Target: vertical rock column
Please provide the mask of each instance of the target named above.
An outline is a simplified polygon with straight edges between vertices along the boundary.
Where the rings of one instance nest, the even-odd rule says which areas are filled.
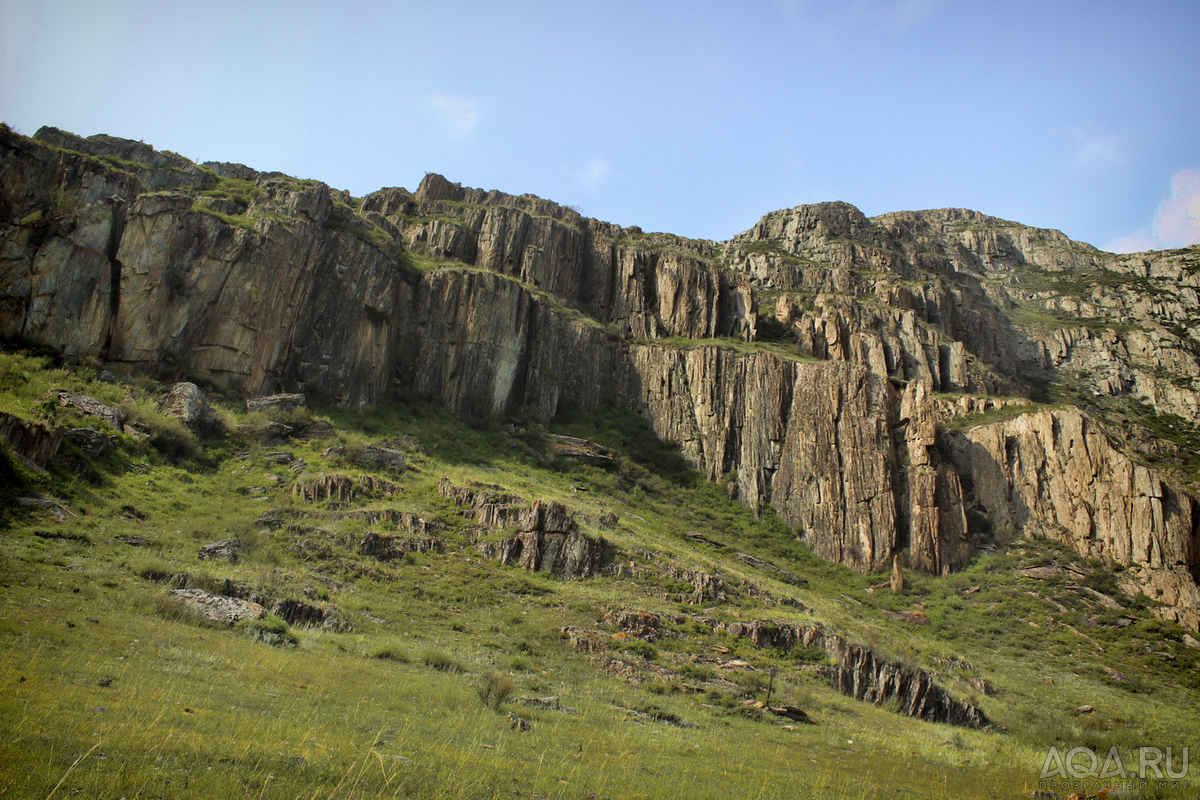
[[[896,428],[904,437],[907,464],[905,501],[909,536],[910,564],[913,569],[932,574],[948,574],[965,564],[970,554],[961,484],[957,474],[941,461],[936,449],[937,433],[937,415],[925,382],[909,384],[901,399],[901,419]]]

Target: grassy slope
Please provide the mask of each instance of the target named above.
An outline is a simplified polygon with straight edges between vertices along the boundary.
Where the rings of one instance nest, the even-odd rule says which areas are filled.
[[[417,435],[426,453],[410,450],[402,494],[361,504],[405,509],[448,524],[447,551],[383,563],[358,557],[347,543],[369,529],[363,522],[312,521],[316,531],[271,533],[253,523],[267,509],[295,505],[288,488],[292,473],[262,455],[283,448],[310,464],[304,474],[362,471],[322,456],[328,441],[274,448],[240,436],[199,444],[154,413],[150,400],[162,390],[151,382],[122,375],[123,387],[89,381],[96,365],[53,367],[44,359],[1,353],[0,409],[71,426],[90,422],[38,401],[51,386],[77,390],[123,407],[155,432],[154,444],[116,435],[118,447],[93,462],[64,444],[75,470],[53,465],[49,478],[17,471],[20,488],[5,487],[7,526],[0,538],[0,794],[16,797],[602,797],[907,796],[1008,797],[1034,788],[1048,746],[1190,745],[1199,726],[1197,652],[1181,644],[1182,631],[1133,608],[1137,622],[1120,631],[1083,627],[1100,608],[1065,582],[1040,582],[1014,576],[1016,566],[1079,560],[1043,542],[1025,541],[950,578],[913,577],[907,596],[867,588],[881,579],[818,562],[771,517],[761,520],[701,480],[635,418],[620,412],[565,413],[550,429],[596,439],[617,450],[617,469],[541,463],[507,441],[496,423],[472,427],[418,402],[358,411],[319,409],[349,449],[401,434]],[[610,676],[561,638],[563,624],[597,628],[604,610],[628,605],[658,613],[736,618],[817,619],[885,653],[935,670],[956,696],[972,696],[1007,732],[979,732],[923,723],[839,695],[802,668],[800,654],[763,651],[685,621],[668,623],[680,636],[639,650],[670,672],[639,686]],[[744,596],[701,610],[677,602],[678,582],[649,568],[632,577],[567,582],[482,560],[470,545],[468,526],[436,492],[441,478],[499,484],[524,498],[563,501],[589,534],[609,537],[627,557],[718,570],[731,585],[743,579],[813,608],[810,613]],[[165,600],[166,588],[141,577],[155,570],[230,578],[276,597],[327,598],[347,612],[356,626],[349,634],[297,628],[298,647],[273,648],[236,629],[199,624]],[[742,714],[741,699],[761,698],[769,666],[780,667],[772,701],[802,705],[819,724],[792,730]],[[557,695],[577,713],[529,709],[511,699],[494,712],[475,693],[489,670],[511,677],[515,697]],[[231,536],[242,540],[246,556],[234,565],[197,561],[198,546]],[[12,508],[12,497],[32,490],[59,498],[77,518]],[[794,588],[731,557],[738,550],[778,563],[808,579]],[[930,617],[928,627],[889,621],[878,612],[918,606]],[[757,669],[727,671],[706,662],[723,645]],[[682,730],[636,713],[682,716],[699,727]],[[510,709],[533,722],[531,733],[510,732],[505,714]],[[539,447],[542,422],[524,419],[526,443]],[[600,532],[594,522],[610,510],[621,518],[616,530]],[[970,685],[980,676],[999,690],[987,698]],[[1106,571],[1097,569],[1087,582],[1111,591]],[[1107,678],[1105,665],[1129,675],[1129,685]],[[231,424],[244,419],[231,402],[221,409]],[[726,547],[692,544],[690,530]],[[688,688],[723,673],[730,681]],[[1073,709],[1086,703],[1097,712],[1081,717]],[[264,500],[247,489],[267,486]]]

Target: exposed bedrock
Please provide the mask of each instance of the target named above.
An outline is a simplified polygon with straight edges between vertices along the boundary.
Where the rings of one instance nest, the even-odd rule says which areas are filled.
[[[865,571],[885,567],[905,548],[915,569],[941,574],[961,567],[972,551],[966,520],[972,507],[1013,531],[1057,537],[1081,553],[1142,568],[1143,584],[1189,625],[1197,624],[1198,501],[1181,485],[1143,463],[1098,421],[1072,410],[1038,411],[950,435],[937,432],[946,418],[1016,403],[1040,381],[1062,381],[1196,421],[1198,411],[1200,250],[1116,256],[1044,231],[954,208],[867,217],[844,202],[775,211],[725,244],[692,240],[604,223],[540,198],[469,189],[430,174],[415,192],[387,188],[360,200],[321,184],[232,164],[198,164],[137,142],[44,129],[32,138],[0,128],[0,337],[22,337],[151,372],[187,366],[252,396],[299,391],[347,405],[390,399],[398,388],[440,402],[464,418],[534,409],[552,417],[565,400],[589,410],[608,404],[638,411],[712,481],[737,473],[737,497],[749,506],[770,505],[821,557]]]

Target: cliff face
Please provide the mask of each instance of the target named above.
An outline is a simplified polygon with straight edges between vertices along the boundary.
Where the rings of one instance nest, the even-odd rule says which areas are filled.
[[[0,130],[0,332],[153,371],[183,363],[252,395],[298,389],[354,405],[384,399],[398,385],[434,398],[463,416],[502,414],[530,406],[551,417],[565,399],[591,410],[607,403],[638,410],[711,480],[737,473],[738,496],[745,504],[769,504],[822,557],[872,571],[906,550],[912,568],[942,574],[965,565],[979,539],[967,520],[985,514],[997,528],[1058,538],[1082,553],[1129,565],[1189,624],[1200,622],[1195,581],[1200,520],[1193,488],[1198,466],[1189,443],[1200,417],[1200,249],[1119,257],[1063,237],[955,208],[869,218],[842,202],[777,211],[726,243],[695,241],[602,223],[540,198],[469,189],[430,174],[415,192],[387,188],[359,200],[320,183],[228,164],[202,164],[134,142],[44,129],[33,140]]]

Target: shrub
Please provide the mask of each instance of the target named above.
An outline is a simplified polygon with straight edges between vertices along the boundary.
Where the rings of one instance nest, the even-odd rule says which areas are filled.
[[[462,666],[447,654],[439,650],[429,649],[422,653],[422,660],[424,665],[433,669],[444,672],[451,673],[463,672],[464,670]]]
[[[790,655],[798,662],[809,664],[821,664],[826,662],[828,657],[824,648],[812,646],[807,647],[801,646],[797,646],[792,649]]]
[[[173,460],[195,460],[199,454],[195,439],[191,433],[179,419],[162,415],[148,402],[121,403],[119,410],[127,425],[146,433],[150,444],[164,456]]]
[[[283,647],[293,647],[299,644],[299,637],[291,631],[287,622],[281,618],[267,613],[262,618],[241,620],[235,627],[249,638],[274,646]]]
[[[394,661],[400,663],[408,663],[412,660],[408,653],[398,646],[394,644],[386,644],[376,647],[371,653],[371,657],[379,659]]]
[[[623,651],[632,655],[641,657],[649,661],[653,661],[657,659],[659,654],[657,650],[654,646],[647,642],[639,640],[633,640],[623,645],[620,649]]]
[[[514,683],[509,676],[489,668],[482,675],[479,683],[476,687],[476,692],[483,704],[490,709],[498,711],[503,703],[508,699],[515,687]]]
[[[694,681],[705,681],[710,680],[713,676],[713,669],[702,665],[690,663],[686,663],[680,667],[678,671],[681,676]]]

